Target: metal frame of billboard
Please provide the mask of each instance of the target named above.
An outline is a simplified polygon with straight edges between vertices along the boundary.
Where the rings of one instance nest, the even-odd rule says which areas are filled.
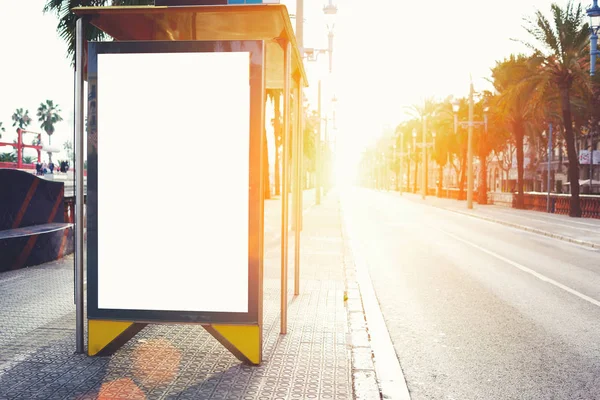
[[[88,49],[88,126],[89,130],[87,147],[88,157],[88,182],[87,268],[88,272],[87,309],[88,319],[149,323],[258,324],[262,305],[262,234],[263,228],[262,203],[264,199],[261,182],[264,115],[265,77],[264,41],[252,40],[239,41],[168,41],[90,42]],[[121,53],[138,54],[161,53],[218,53],[221,52],[250,52],[248,63],[250,71],[250,117],[248,125],[250,138],[249,158],[248,239],[248,313],[192,311],[102,309],[98,305],[98,225],[100,217],[98,213],[98,158],[102,156],[98,148],[96,139],[101,138],[104,133],[98,127],[97,103],[103,100],[96,95],[102,84],[102,77],[97,74],[97,62],[99,54],[117,54]],[[152,225],[153,216],[148,215],[149,224]]]
[[[302,57],[286,6],[281,4],[255,4],[251,5],[161,7],[149,6],[121,6],[77,7],[71,9],[78,18],[74,34],[76,39],[75,62],[75,226],[75,260],[74,267],[76,318],[75,325],[76,353],[86,352],[84,301],[84,222],[86,218],[84,208],[84,143],[86,136],[84,121],[84,84],[87,79],[87,45],[88,29],[98,29],[112,37],[116,41],[156,42],[201,41],[263,41],[265,56],[265,89],[280,90],[283,102],[281,135],[284,156],[282,166],[281,253],[280,257],[281,279],[280,334],[287,334],[288,282],[288,252],[289,212],[293,217],[293,227],[296,231],[294,254],[294,296],[300,294],[300,235],[302,216],[301,182],[303,169],[302,154],[303,111],[302,88],[308,85]],[[242,361],[259,365],[262,359],[262,307],[259,307],[258,324],[238,324],[200,323],[207,331]],[[146,323],[111,319],[87,319],[87,355],[110,354],[143,328]],[[264,232],[260,231],[260,240],[262,244]],[[261,215],[264,214],[264,206],[261,201]],[[264,246],[260,247],[262,261]],[[292,97],[298,99],[292,106]],[[266,99],[261,106],[266,107]]]

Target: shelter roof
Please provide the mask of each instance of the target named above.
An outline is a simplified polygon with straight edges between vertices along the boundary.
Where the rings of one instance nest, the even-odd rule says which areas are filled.
[[[277,4],[252,5],[184,6],[171,7],[157,6],[121,6],[99,7],[77,7],[72,10],[77,16],[87,16],[90,23],[118,41],[139,40],[147,41],[152,40],[264,40],[266,48],[266,70],[267,80],[266,85],[268,89],[283,89],[283,50],[278,39],[289,39],[292,47],[292,76],[302,81],[304,87],[308,84],[300,50],[297,45],[286,5]]]

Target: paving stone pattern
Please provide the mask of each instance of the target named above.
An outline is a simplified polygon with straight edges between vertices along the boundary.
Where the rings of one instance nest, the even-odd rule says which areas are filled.
[[[327,198],[322,206],[316,207],[306,214],[302,248],[302,283],[300,296],[293,298],[293,233],[290,237],[288,335],[279,335],[280,321],[279,245],[268,245],[265,252],[264,323],[264,363],[257,367],[243,365],[198,325],[152,325],[144,329],[111,357],[90,357],[75,354],[72,257],[59,262],[0,275],[0,296],[3,306],[0,310],[0,399],[232,399],[352,399],[351,348],[348,338],[348,321],[344,301],[343,245],[340,233],[340,216],[336,198]]]

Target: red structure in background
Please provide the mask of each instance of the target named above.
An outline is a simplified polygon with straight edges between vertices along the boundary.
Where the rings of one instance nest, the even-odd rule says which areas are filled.
[[[29,148],[36,149],[38,156],[38,163],[41,163],[41,152],[42,148],[41,141],[41,133],[30,131],[24,130],[20,128],[17,128],[17,134],[18,136],[17,143],[0,142],[0,146],[9,146],[17,148],[17,169],[22,169],[23,167],[22,157],[24,148]],[[38,141],[39,145],[28,145],[23,142],[23,133],[30,133],[38,135]]]

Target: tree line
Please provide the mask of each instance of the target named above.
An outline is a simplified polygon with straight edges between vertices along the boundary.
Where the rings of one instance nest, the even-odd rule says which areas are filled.
[[[550,18],[546,17],[542,11],[537,10],[532,17],[526,18],[524,26],[528,39],[521,41],[530,50],[529,54],[513,54],[497,62],[491,69],[490,81],[493,85],[494,92],[485,91],[479,94],[475,107],[475,120],[483,120],[485,107],[489,107],[487,130],[479,127],[474,127],[474,143],[475,155],[479,161],[478,202],[487,203],[487,160],[495,157],[499,165],[506,165],[516,150],[517,168],[517,208],[524,208],[524,155],[525,142],[543,144],[545,148],[566,148],[568,168],[568,179],[571,191],[569,216],[581,217],[579,174],[579,159],[575,141],[589,138],[592,146],[593,136],[598,134],[600,119],[600,92],[597,78],[589,75],[590,59],[589,25],[585,20],[585,11],[582,5],[570,1],[564,8],[555,3],[550,6]],[[430,99],[423,104],[411,107],[413,118],[396,127],[396,147],[401,148],[400,139],[404,138],[403,148],[407,149],[412,140],[411,131],[416,128],[420,133],[423,119],[427,119],[428,130],[437,132],[432,158],[440,167],[440,178],[437,185],[442,186],[442,169],[448,165],[456,171],[459,178],[459,190],[463,192],[466,178],[467,158],[467,128],[460,128],[454,133],[454,115],[451,104],[453,100],[459,103],[458,120],[464,121],[468,120],[467,98],[455,99],[449,97],[441,101]],[[556,134],[551,142],[547,133],[551,123]],[[365,153],[365,157],[373,157],[373,149]]]
[[[48,135],[49,141],[51,145],[51,138],[55,130],[55,125],[62,120],[60,107],[51,100],[47,100],[39,105],[36,115],[40,124],[40,128]],[[29,110],[21,108],[17,108],[10,118],[13,122],[12,126],[18,129],[26,130],[33,121],[29,114]],[[0,162],[16,162],[17,155],[16,150],[0,154]],[[23,155],[23,163],[32,163],[35,158]],[[0,139],[6,130],[1,121],[0,123]],[[32,142],[33,145],[39,145],[38,140],[36,137]]]

